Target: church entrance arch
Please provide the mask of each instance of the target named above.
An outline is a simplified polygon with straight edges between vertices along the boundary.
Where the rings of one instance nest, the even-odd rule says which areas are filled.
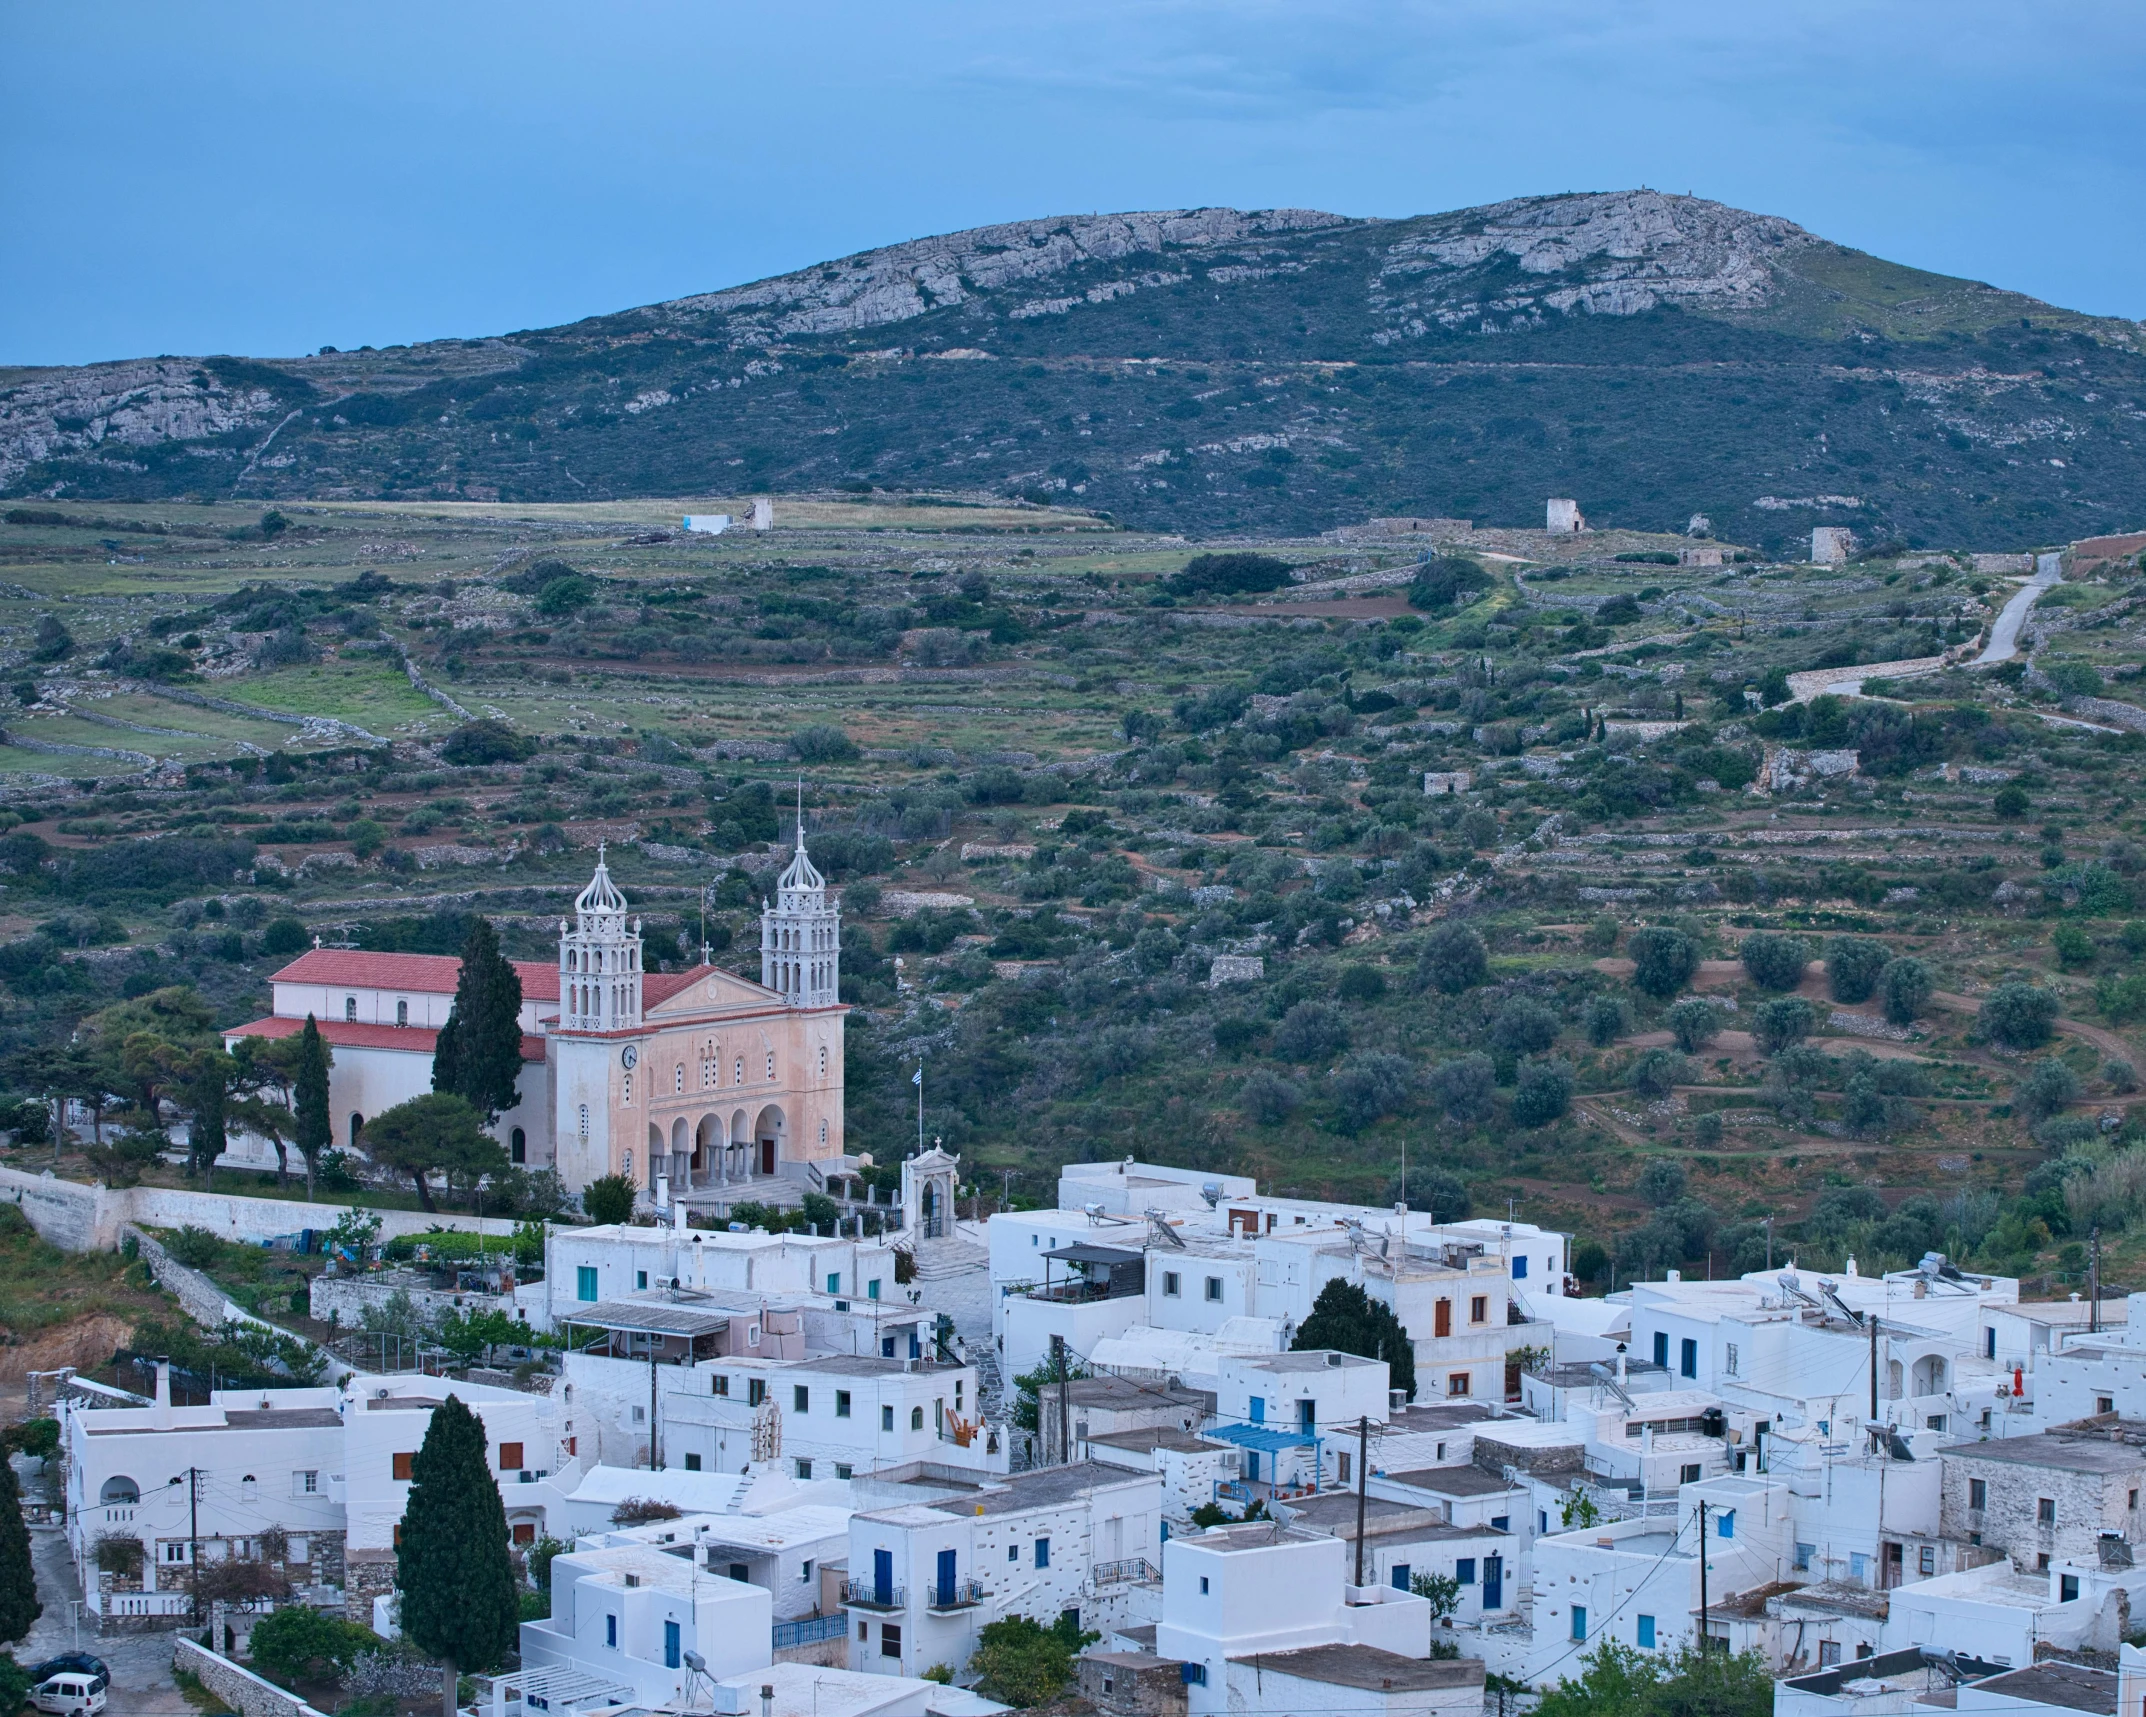
[[[755,1122],[752,1135],[756,1156],[756,1172],[765,1176],[775,1175],[785,1136],[785,1119],[782,1109],[776,1105],[768,1105],[761,1110]]]

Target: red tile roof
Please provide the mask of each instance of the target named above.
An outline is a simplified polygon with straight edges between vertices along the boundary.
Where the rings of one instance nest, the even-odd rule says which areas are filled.
[[[643,977],[643,1012],[679,993],[714,970],[712,966],[700,965],[680,973],[646,973]]]
[[[396,1050],[429,1056],[435,1052],[437,1032],[429,1028],[384,1026],[337,1020],[317,1021],[321,1033],[331,1046]],[[250,1037],[278,1040],[295,1035],[303,1029],[303,1020],[273,1016],[224,1030],[225,1038]],[[540,1036],[525,1034],[520,1041],[523,1061],[541,1063],[545,1058],[545,1040]]]
[[[383,953],[324,948],[309,951],[273,975],[271,982],[302,983],[445,994],[454,993],[460,968],[458,957],[400,953]],[[561,1000],[557,965],[538,962],[512,961],[526,1001],[555,1002]]]

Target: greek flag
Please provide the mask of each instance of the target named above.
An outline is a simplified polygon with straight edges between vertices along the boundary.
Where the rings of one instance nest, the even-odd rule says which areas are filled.
[[[920,1065],[912,1077],[912,1083],[920,1087],[923,1081],[922,1076],[922,1069]]]

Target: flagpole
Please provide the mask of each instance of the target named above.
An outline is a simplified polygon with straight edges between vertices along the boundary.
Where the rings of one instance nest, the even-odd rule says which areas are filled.
[[[922,1156],[924,1148],[924,1089],[923,1066],[921,1061],[913,1079],[918,1091],[918,1132],[917,1155]]]

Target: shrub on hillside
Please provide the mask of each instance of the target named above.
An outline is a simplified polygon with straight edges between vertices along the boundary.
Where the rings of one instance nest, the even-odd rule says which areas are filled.
[[[1626,945],[1634,963],[1633,984],[1649,995],[1665,998],[1681,990],[1697,970],[1700,958],[1699,945],[1686,933],[1670,927],[1652,926],[1633,932]]]
[[[1757,932],[1745,937],[1739,952],[1742,964],[1753,981],[1764,988],[1779,991],[1792,990],[1801,982],[1810,959],[1810,946],[1803,938],[1767,932]]]

